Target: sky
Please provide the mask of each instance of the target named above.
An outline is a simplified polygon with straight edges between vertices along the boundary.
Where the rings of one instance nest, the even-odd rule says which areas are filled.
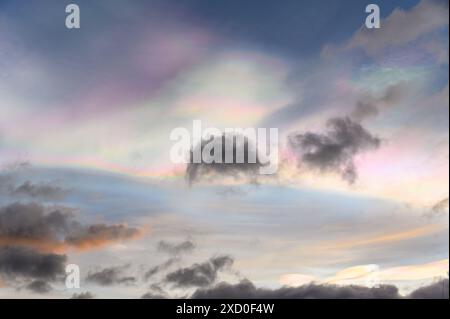
[[[80,29],[65,28],[67,1],[0,0],[0,298],[147,298],[268,297],[369,298],[440,295],[441,281],[448,286],[449,256],[449,82],[448,0],[379,1],[381,28],[366,29],[366,1],[259,0],[97,1],[73,0],[80,8]],[[170,156],[172,130],[181,126],[191,132],[194,120],[201,120],[204,127],[229,128],[277,128],[279,136],[278,171],[273,175],[258,175],[250,165],[214,166],[172,163]],[[67,288],[64,281],[67,264],[80,266],[81,288]]]

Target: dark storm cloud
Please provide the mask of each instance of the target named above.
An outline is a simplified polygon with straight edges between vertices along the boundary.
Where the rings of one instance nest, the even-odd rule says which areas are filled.
[[[357,177],[357,173],[354,161],[354,156],[365,151],[376,149],[380,146],[381,140],[374,136],[360,124],[352,121],[349,117],[343,118],[332,118],[327,122],[328,131],[324,133],[314,133],[310,132],[299,134],[293,134],[289,136],[289,144],[299,158],[299,166],[303,164],[309,168],[317,170],[321,172],[335,172],[341,175],[343,179],[353,184]]]
[[[33,281],[25,287],[29,290],[36,293],[42,294],[50,292],[52,290],[52,286],[47,282],[43,280],[37,280]]]
[[[158,250],[162,252],[165,252],[172,255],[178,255],[182,253],[192,252],[195,248],[195,243],[189,240],[176,244],[164,241],[160,241],[158,244]]]
[[[73,246],[80,249],[87,249],[100,246],[118,240],[132,239],[140,233],[139,229],[131,228],[125,225],[107,225],[103,224],[83,225],[74,219],[73,209],[64,207],[50,208],[34,203],[27,204],[17,203],[0,208],[0,244],[21,245],[39,248],[43,250],[58,250],[66,248],[66,246]]]
[[[409,298],[416,299],[448,299],[449,297],[449,282],[448,278],[443,280],[432,284],[431,285],[419,288],[413,292],[409,295]]]
[[[125,264],[125,266],[113,267],[106,268],[96,272],[91,272],[86,276],[86,281],[90,282],[95,283],[102,286],[108,286],[116,284],[133,284],[136,282],[136,278],[132,276],[128,276],[124,275],[125,270],[130,266]]]
[[[74,293],[71,298],[72,299],[93,299],[94,297],[92,293],[88,292],[84,292],[80,293]]]
[[[23,278],[32,278],[44,280],[56,280],[59,276],[64,275],[65,271],[66,255],[48,254],[41,253],[27,248],[9,246],[7,247],[0,247],[0,274],[6,278],[10,279]]]
[[[18,196],[27,196],[35,198],[50,199],[55,200],[63,198],[68,194],[68,191],[60,187],[47,184],[43,183],[39,184],[33,184],[27,181],[22,184],[18,186],[11,189],[10,194]]]
[[[190,287],[206,287],[216,282],[219,272],[231,267],[234,261],[230,256],[218,256],[210,259],[206,262],[199,264],[195,264],[186,268],[182,268],[168,274],[165,278],[165,282],[173,284],[177,287],[183,288]]]
[[[220,137],[212,138],[208,140],[203,140],[199,145],[195,145],[190,155],[190,162],[187,166],[186,173],[186,177],[189,183],[192,184],[200,180],[209,180],[225,176],[229,176],[238,179],[248,179],[255,184],[257,180],[258,171],[263,165],[258,157],[258,151],[254,142],[247,137],[242,135],[229,135],[224,134]],[[220,162],[205,163],[202,158],[201,163],[193,163],[193,152],[203,152],[207,146],[211,150],[210,154],[213,156],[216,149],[222,153],[216,155],[221,158]],[[225,163],[227,155],[232,159],[231,163]],[[238,155],[242,151],[242,161]],[[228,151],[226,145],[232,145]]]

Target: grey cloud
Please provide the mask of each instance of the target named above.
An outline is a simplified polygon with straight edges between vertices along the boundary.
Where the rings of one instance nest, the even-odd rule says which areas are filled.
[[[312,169],[318,170],[321,172],[335,172],[340,174],[344,180],[353,183],[357,177],[357,171],[353,159],[355,155],[369,150],[373,150],[379,148],[381,140],[373,135],[360,124],[353,121],[346,116],[345,118],[332,118],[327,122],[328,131],[324,133],[314,133],[310,132],[299,134],[291,134],[289,137],[289,144],[299,158],[299,166],[303,164]]]
[[[205,289],[201,288],[194,292],[191,298],[194,299],[395,299],[404,298],[400,295],[396,286],[390,285],[382,285],[373,288],[353,285],[345,286],[310,284],[297,287],[284,287],[276,289],[260,288],[257,287],[250,281],[246,279],[236,284],[232,284],[224,282],[220,283],[213,287]],[[444,299],[448,298],[448,278],[425,287],[419,288],[405,298],[419,299],[429,298],[430,299]]]
[[[86,276],[86,281],[95,283],[102,286],[109,286],[115,284],[133,284],[136,282],[136,278],[132,276],[124,276],[123,273],[130,266],[127,265],[123,266],[106,268],[96,272],[91,272]]]
[[[145,280],[147,280],[159,273],[165,270],[166,270],[174,264],[179,261],[179,258],[170,258],[165,262],[159,265],[153,267],[146,271],[144,275]]]
[[[182,253],[192,252],[195,248],[195,243],[189,240],[176,244],[171,243],[164,241],[160,241],[158,244],[158,249],[159,251],[168,253],[172,255],[178,255]]]
[[[88,292],[83,292],[81,293],[74,293],[71,298],[72,299],[93,299],[94,297],[94,295],[92,293]]]
[[[165,282],[173,284],[177,287],[185,288],[188,287],[207,287],[216,282],[219,272],[231,267],[235,260],[228,256],[218,256],[210,259],[206,262],[199,264],[195,264],[186,268],[182,268],[168,274],[165,278]]]
[[[373,117],[378,115],[382,109],[385,109],[394,106],[400,102],[407,88],[407,83],[401,82],[390,86],[385,90],[381,96],[374,96],[367,94],[361,97],[357,103],[357,104],[350,116],[353,119],[358,122],[370,117]]]
[[[103,224],[83,225],[74,219],[73,209],[63,207],[52,208],[33,203],[27,204],[15,203],[10,205],[0,208],[0,241],[8,243],[26,245],[39,247],[40,245],[50,250],[52,245],[56,246],[67,245],[83,248],[88,248],[92,246],[97,246],[112,241],[132,238],[140,233],[138,229],[129,227],[125,225],[107,225]]]
[[[424,287],[419,288],[413,292],[409,295],[409,298],[416,299],[448,299],[449,297],[449,279],[445,279],[440,281]]]
[[[234,134],[224,134],[220,137],[212,138],[208,140],[202,140],[202,142],[195,146],[190,155],[190,163],[187,165],[186,174],[187,181],[191,184],[201,180],[211,180],[223,176],[229,176],[238,179],[249,179],[251,182],[256,183],[259,168],[263,166],[259,159],[256,145],[246,136]],[[221,154],[221,163],[206,163],[202,161],[199,163],[194,163],[193,158],[193,153],[198,151],[203,152],[206,146],[211,147],[210,155],[214,155],[215,149],[220,150]],[[238,159],[237,150],[243,150],[244,152],[242,163],[238,163]],[[227,154],[232,158],[232,163],[225,163],[225,159]],[[232,149],[227,152],[225,145],[232,145]],[[253,164],[251,159],[253,156],[256,159]]]
[[[9,191],[11,195],[20,196],[27,196],[35,198],[49,199],[54,200],[61,199],[68,194],[68,191],[60,187],[49,184],[42,183],[40,184],[33,184],[29,181],[27,181]]]
[[[31,291],[37,293],[42,294],[50,292],[52,290],[52,286],[47,282],[43,280],[35,280],[28,284],[26,288]]]
[[[15,203],[8,206],[0,208],[0,238],[21,239],[48,240],[56,240],[61,235],[69,231],[71,226],[79,226],[71,221],[71,214],[70,210],[63,210],[59,209],[53,210],[47,213],[45,208],[41,205],[32,203],[28,204]]]
[[[248,280],[244,280],[237,284],[221,283],[210,289],[200,289],[195,292],[191,298],[196,299],[214,299],[218,298],[229,299],[381,299],[386,299],[399,298],[398,289],[394,286],[382,286],[373,288],[369,288],[360,286],[350,286],[316,285],[312,284],[293,288],[287,287],[271,290],[273,289],[259,288],[255,287],[253,283]]]
[[[50,254],[43,254],[27,248],[9,246],[7,247],[0,247],[0,273],[5,277],[9,279],[24,278],[32,278],[44,280],[56,280],[59,276],[64,275],[65,271],[66,256],[49,253]]]

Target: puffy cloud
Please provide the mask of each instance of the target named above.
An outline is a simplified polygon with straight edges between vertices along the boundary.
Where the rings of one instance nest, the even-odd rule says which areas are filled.
[[[398,292],[398,287],[391,285],[382,285],[375,287],[368,287],[353,285],[343,286],[320,284],[310,284],[297,287],[284,287],[276,289],[258,288],[250,280],[242,280],[241,282],[234,284],[223,282],[211,288],[205,289],[199,289],[190,297],[193,299],[394,299],[403,298]],[[415,299],[448,299],[449,291],[448,278],[425,287],[420,288],[405,297]]]
[[[207,140],[202,140],[199,145],[195,145],[190,155],[190,162],[187,167],[186,172],[186,177],[190,184],[194,183],[201,180],[211,180],[222,177],[232,177],[236,179],[248,179],[253,182],[256,182],[258,171],[263,165],[259,159],[257,147],[249,137],[238,134],[224,134],[220,137],[214,137]],[[213,161],[212,163],[205,163],[202,158],[201,163],[194,163],[194,153],[201,153],[205,152],[220,159],[220,162]],[[228,158],[232,159],[229,164],[225,162]],[[216,151],[221,153],[215,154]],[[204,151],[209,149],[209,152]]]
[[[99,247],[116,241],[132,239],[140,235],[142,231],[120,224],[116,225],[96,224],[87,226],[80,223],[74,219],[73,210],[64,207],[52,208],[33,203],[27,204],[16,203],[0,208],[0,245],[18,245],[32,247],[46,251],[63,251],[70,247],[81,249],[89,249]]]
[[[105,268],[96,272],[91,272],[86,276],[86,281],[95,283],[102,286],[110,286],[116,284],[132,284],[136,282],[136,278],[132,276],[124,276],[123,274],[125,270],[130,266],[128,264],[124,266],[113,267]]]
[[[416,299],[448,299],[449,297],[449,279],[445,279],[438,282],[431,284],[431,285],[419,288],[413,292],[409,295],[409,298]]]
[[[294,288],[286,287],[275,289],[257,288],[253,283],[248,280],[244,280],[237,284],[220,283],[214,287],[207,289],[198,289],[192,296],[193,299],[281,299],[381,299],[387,299],[400,298],[397,287],[388,285],[372,288],[357,286],[343,286],[343,287],[332,285],[318,285],[312,284]]]
[[[34,278],[44,280],[55,280],[60,276],[64,275],[65,271],[65,265],[67,257],[64,255],[59,255],[51,253],[46,254],[38,252],[28,248],[7,246],[9,247],[0,247],[0,273],[4,277],[9,279],[24,278]]]
[[[327,125],[329,129],[326,133],[314,133],[310,132],[298,134],[291,134],[289,137],[289,145],[299,157],[299,166],[303,164],[309,168],[318,170],[321,172],[334,172],[338,173],[351,184],[357,179],[357,171],[353,160],[356,155],[369,150],[377,149],[381,143],[380,139],[374,136],[360,124],[355,122],[346,116],[345,118],[333,118],[328,121]]]
[[[219,272],[228,268],[231,267],[234,261],[230,256],[219,256],[212,258],[206,262],[199,264],[195,264],[186,268],[182,268],[168,274],[165,278],[165,282],[174,284],[177,287],[183,288],[190,287],[206,287],[216,282]]]

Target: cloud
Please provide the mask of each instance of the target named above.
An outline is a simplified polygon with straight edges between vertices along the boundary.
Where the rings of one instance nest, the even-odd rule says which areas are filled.
[[[67,195],[68,191],[60,187],[42,183],[43,184],[33,184],[27,181],[22,184],[10,190],[10,194],[16,196],[27,196],[35,198],[49,199],[54,200],[60,199]]]
[[[32,278],[44,280],[55,280],[60,276],[64,275],[65,271],[65,265],[67,257],[64,255],[59,255],[51,253],[47,254],[41,253],[28,248],[20,247],[0,247],[0,273],[5,278],[11,279],[22,278]]]
[[[10,205],[0,208],[0,245],[18,245],[30,247],[45,251],[63,251],[71,247],[79,249],[90,249],[102,246],[117,241],[133,239],[142,234],[139,229],[129,227],[121,224],[115,225],[98,224],[90,225],[84,225],[75,220],[72,208],[62,207],[53,208],[34,203],[27,204],[15,203]]]
[[[94,295],[92,293],[88,292],[83,292],[81,293],[74,293],[71,298],[72,299],[93,299],[94,297]]]
[[[350,117],[357,122],[359,122],[367,118],[374,117],[378,115],[382,109],[388,108],[394,106],[401,101],[402,96],[403,97],[406,90],[406,83],[402,82],[390,86],[385,90],[381,96],[366,95],[359,99],[355,108]]]
[[[424,35],[442,28],[448,26],[449,21],[448,14],[448,3],[444,5],[445,1],[438,1],[422,0],[414,7],[408,11],[397,9],[392,12],[386,19],[382,20],[380,29],[367,29],[364,24],[354,35],[347,45],[348,49],[358,48],[363,49],[369,56],[374,56],[390,48],[405,45],[418,39]]]
[[[182,253],[185,253],[190,252],[194,250],[196,246],[195,245],[192,241],[188,240],[178,244],[175,244],[164,241],[160,241],[158,244],[158,249],[159,251],[168,253],[172,255],[178,255]]]
[[[171,258],[169,259],[165,262],[159,265],[153,267],[146,271],[144,275],[145,280],[147,280],[154,276],[162,271],[166,270],[174,264],[180,260],[177,256],[176,258]]]
[[[283,287],[278,289],[258,288],[250,281],[245,279],[236,284],[222,282],[211,288],[205,289],[199,289],[190,297],[193,299],[396,299],[403,298],[399,293],[397,287],[392,285],[382,285],[372,288],[354,285],[343,286],[320,284],[310,284],[297,287]],[[443,280],[416,290],[405,298],[422,299],[428,298],[433,299],[448,299],[448,279]]]
[[[35,280],[28,284],[26,288],[31,291],[37,293],[42,294],[50,292],[52,289],[51,285],[47,282],[43,280]]]
[[[212,288],[206,289],[199,289],[193,294],[191,298],[196,299],[381,299],[391,299],[400,298],[397,287],[388,285],[372,288],[357,286],[347,286],[341,287],[333,285],[318,285],[312,284],[294,288],[286,287],[276,289],[256,288],[253,283],[248,280],[244,280],[237,284],[231,284],[223,282]]]
[[[448,197],[446,198],[441,200],[435,204],[432,208],[433,212],[437,213],[441,213],[447,211],[448,211],[449,207],[449,199]]]
[[[264,165],[259,160],[257,147],[249,137],[238,134],[224,134],[220,137],[212,138],[208,140],[203,140],[197,145],[193,149],[190,154],[190,162],[187,166],[186,171],[186,177],[190,184],[203,180],[211,180],[222,177],[231,177],[235,179],[248,179],[252,182],[256,182],[259,169]],[[221,153],[215,155],[220,158],[220,162],[205,163],[202,158],[201,163],[193,163],[194,153],[199,152],[203,153],[206,150],[210,150],[209,154],[214,155],[216,150]],[[226,145],[231,145],[232,149],[227,152]],[[226,163],[226,158],[232,159],[231,163]],[[242,151],[242,161],[238,155]]]
[[[449,282],[448,278],[443,280],[432,284],[431,285],[419,288],[413,292],[409,295],[409,298],[416,299],[448,299],[449,297]]]
[[[228,256],[218,256],[210,259],[206,262],[199,264],[195,264],[186,268],[182,268],[168,274],[165,278],[165,282],[173,284],[177,287],[183,288],[190,287],[206,287],[216,282],[219,272],[231,267],[235,260]]]
[[[379,138],[375,137],[360,124],[355,122],[346,116],[345,118],[332,118],[327,122],[328,131],[324,133],[314,133],[310,132],[298,134],[291,134],[288,138],[290,146],[299,158],[299,167],[303,164],[312,169],[318,170],[321,172],[335,172],[341,175],[343,179],[353,184],[357,177],[357,171],[354,162],[354,157],[363,152],[379,148],[381,142]]]
[[[85,227],[81,227],[76,231],[73,232],[66,237],[66,243],[79,249],[85,250],[103,246],[118,241],[136,239],[142,235],[142,231],[136,228],[131,228],[126,225],[121,224],[117,225],[96,224]]]
[[[86,276],[86,281],[95,283],[102,286],[110,286],[116,284],[133,284],[136,282],[136,278],[132,276],[124,276],[123,274],[125,270],[130,266],[126,265],[124,266],[112,267],[106,268],[96,272],[91,272]]]

